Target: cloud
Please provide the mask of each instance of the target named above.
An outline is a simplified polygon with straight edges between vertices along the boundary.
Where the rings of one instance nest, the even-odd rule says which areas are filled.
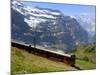
[[[88,34],[92,34],[91,35],[95,33],[96,22],[95,21],[95,13],[85,12],[86,13],[81,13],[78,15],[76,17],[77,20],[84,29],[90,33]]]

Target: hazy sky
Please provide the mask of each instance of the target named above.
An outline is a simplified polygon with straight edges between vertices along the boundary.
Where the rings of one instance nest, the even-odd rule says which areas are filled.
[[[74,15],[85,14],[89,14],[93,16],[95,15],[95,6],[91,5],[82,5],[68,4],[63,4],[59,3],[55,4],[57,3],[52,3],[40,2],[36,2],[26,1],[28,2],[23,2],[26,4],[30,6],[36,6],[40,7],[53,9],[58,10],[59,10],[65,14],[66,15]]]

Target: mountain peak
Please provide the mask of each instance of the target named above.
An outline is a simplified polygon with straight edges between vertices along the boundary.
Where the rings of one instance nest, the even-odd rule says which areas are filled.
[[[57,10],[50,9],[46,8],[37,7],[33,7],[26,5],[22,2],[12,2],[12,28],[13,26],[12,31],[12,38],[24,41],[24,42],[28,42],[27,41],[33,44],[34,43],[34,39],[33,41],[34,36],[36,37],[36,40],[38,45],[47,46],[53,47],[54,46],[58,48],[59,46],[60,48],[60,49],[64,50],[72,48],[88,42],[88,38],[87,37],[88,35],[86,31],[81,27],[79,22],[72,16],[68,16],[64,15],[61,11]],[[34,33],[35,31],[36,33],[36,35],[35,36]]]

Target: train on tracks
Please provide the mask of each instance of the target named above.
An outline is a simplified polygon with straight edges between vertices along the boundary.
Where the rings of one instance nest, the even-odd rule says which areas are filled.
[[[75,55],[73,54],[68,54],[57,52],[52,50],[46,49],[42,47],[38,46],[35,47],[27,43],[20,42],[12,41],[11,43],[12,47],[16,47],[27,51],[30,53],[31,53],[45,57],[49,59],[51,59],[63,62],[69,65],[74,66],[75,64]]]

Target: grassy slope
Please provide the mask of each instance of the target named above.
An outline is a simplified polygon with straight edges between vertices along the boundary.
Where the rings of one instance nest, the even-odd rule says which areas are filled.
[[[90,44],[92,45],[83,46],[76,49],[75,48],[76,59],[77,57],[76,64],[78,65],[84,69],[95,69],[96,67],[96,49],[95,51],[96,45],[94,44]]]
[[[95,69],[96,68],[96,64],[94,64],[94,63],[82,60],[76,60],[76,65],[78,65],[81,69],[86,70]]]
[[[12,75],[24,73],[32,73],[43,72],[47,72],[60,71],[75,70],[76,70],[76,69],[69,66],[63,63],[50,60],[46,58],[43,58],[43,57],[28,53],[28,52],[21,50],[17,48],[12,47],[12,51],[11,56],[12,54],[11,60],[12,58],[11,65],[11,71]]]

